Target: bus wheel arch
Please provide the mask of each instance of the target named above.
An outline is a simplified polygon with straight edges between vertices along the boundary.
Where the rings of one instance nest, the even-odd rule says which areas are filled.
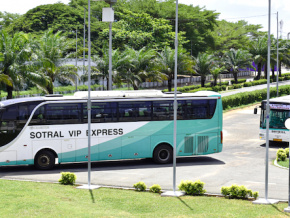
[[[52,169],[55,165],[55,160],[57,157],[57,156],[56,152],[51,149],[43,149],[39,151],[38,151],[35,156],[34,161],[34,165],[37,169],[44,170],[48,170]]]
[[[154,150],[153,153],[153,158],[154,162],[161,164],[164,164],[171,163],[173,159],[173,149],[171,145],[167,143],[162,143],[158,145],[157,145]]]

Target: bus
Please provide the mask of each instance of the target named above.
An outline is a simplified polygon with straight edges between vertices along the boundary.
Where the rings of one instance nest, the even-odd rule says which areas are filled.
[[[0,166],[9,165],[33,165],[37,168],[45,170],[53,168],[56,163],[81,162],[88,162],[88,134],[91,134],[91,161],[104,161],[111,160],[151,158],[156,162],[163,164],[171,162],[173,157],[173,137],[174,93],[164,93],[157,90],[140,91],[91,91],[91,131],[88,133],[88,113],[87,108],[88,92],[82,91],[76,92],[73,96],[51,95],[39,97],[19,98],[0,102]],[[222,124],[222,102],[221,95],[215,92],[207,91],[202,91],[194,93],[178,93],[177,128],[176,156],[202,155],[221,152],[223,147]]]
[[[286,96],[285,96],[269,99],[269,106],[270,110],[269,115],[269,140],[271,141],[282,142],[289,142],[289,132],[284,123],[290,116],[290,95]],[[260,128],[259,137],[262,141],[266,139],[266,112],[267,100],[263,100],[261,103]]]

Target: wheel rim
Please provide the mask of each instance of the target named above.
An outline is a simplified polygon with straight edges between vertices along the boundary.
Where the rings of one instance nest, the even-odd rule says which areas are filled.
[[[168,150],[167,149],[163,149],[159,151],[159,155],[158,155],[161,160],[164,161],[168,160],[168,159],[170,155]]]
[[[49,166],[50,162],[50,158],[49,157],[45,155],[42,155],[38,158],[38,162],[39,166],[44,167],[45,167]]]

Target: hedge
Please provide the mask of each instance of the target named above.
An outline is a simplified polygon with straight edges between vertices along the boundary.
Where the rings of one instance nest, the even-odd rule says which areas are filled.
[[[263,100],[267,98],[267,89],[261,89],[263,90],[258,90],[250,92],[245,92],[232,95],[223,97],[222,99],[223,105],[223,109],[229,109],[233,107],[237,107],[239,106],[257,102],[261,102]],[[290,93],[290,87],[289,85],[279,86],[279,96],[284,95],[289,95]],[[276,97],[277,93],[277,91],[276,87],[271,87],[270,90],[270,98],[275,97]]]

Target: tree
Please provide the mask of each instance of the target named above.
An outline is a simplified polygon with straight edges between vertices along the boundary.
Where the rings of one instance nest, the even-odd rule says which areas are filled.
[[[223,20],[222,21],[218,21],[217,24],[218,24],[211,33],[211,35],[214,39],[214,44],[212,52],[213,51],[218,51],[221,56],[231,49],[244,49],[248,47],[252,43],[251,39],[257,37],[262,34],[257,31],[263,27],[260,25],[255,25],[249,24],[245,21],[242,20],[237,22],[230,22]]]
[[[123,67],[119,65],[118,69],[121,73],[123,79],[127,80],[128,84],[132,85],[134,90],[138,90],[139,88],[139,84],[144,81],[147,77],[153,66],[152,62],[155,57],[156,53],[156,51],[152,49],[144,47],[138,50],[128,47],[126,47],[123,58],[122,62],[125,63],[124,67]]]
[[[15,14],[7,12],[0,12],[0,29],[5,29],[11,25],[14,21],[18,19],[21,15],[17,14]]]
[[[168,91],[171,91],[172,87],[172,82],[174,78],[175,57],[175,50],[170,48],[169,46],[166,46],[158,55],[156,62],[157,68],[158,70],[163,76],[167,78],[168,82]],[[184,48],[180,47],[178,50],[177,55],[177,68],[178,74],[192,74],[193,72],[191,68],[192,66],[192,61],[190,56],[189,56]]]
[[[225,53],[224,59],[226,64],[233,74],[235,81],[235,83],[238,83],[238,74],[241,68],[252,66],[252,56],[248,51],[240,49],[237,50],[233,49],[229,49],[231,50]]]
[[[64,54],[70,47],[73,42],[69,40],[63,36],[61,30],[54,34],[52,29],[46,31],[40,39],[38,43],[38,47],[35,52],[33,63],[36,70],[38,74],[43,75],[46,79],[47,83],[46,88],[49,94],[53,94],[53,82],[58,79],[63,79],[71,81],[74,85],[76,77],[78,77],[76,70],[74,66],[63,66],[65,62]]]
[[[214,56],[212,55],[206,54],[208,53],[202,53],[202,52],[198,54],[197,57],[194,57],[194,61],[193,70],[198,74],[201,76],[201,86],[204,87],[206,79],[206,76],[209,75],[214,64]]]
[[[257,79],[260,79],[261,75],[262,67],[267,61],[268,47],[268,37],[265,35],[252,40],[249,46],[249,51],[252,55],[254,59],[254,61],[257,66],[258,76],[257,74]]]
[[[214,42],[212,37],[210,33],[213,30],[218,18],[219,13],[197,6],[182,4],[179,3],[179,20],[178,27],[179,31],[184,33],[183,37],[185,37],[183,46],[187,51],[191,51],[190,53],[195,56],[201,51],[205,51],[212,47]],[[175,12],[176,6],[175,1],[171,0],[160,1],[150,0],[132,0],[128,1],[124,0],[120,0],[117,8],[122,7],[128,9],[137,14],[144,13],[148,14],[154,18],[160,19],[160,18],[168,20],[170,25],[173,31],[175,28]],[[173,45],[170,46],[173,48]]]
[[[214,79],[214,84],[213,84],[214,86],[217,85],[217,81],[218,77],[221,73],[225,71],[225,67],[224,66],[220,67],[219,66],[215,66],[210,70],[212,71],[210,71]]]
[[[33,83],[43,85],[45,82],[43,78],[36,74],[30,71],[29,65],[28,60],[29,62],[32,52],[32,47],[31,40],[30,36],[21,32],[17,33],[12,37],[8,35],[8,33],[3,29],[0,33],[0,51],[2,54],[0,65],[1,82],[5,84],[7,93],[7,99],[11,99],[12,97],[13,90],[17,89],[21,89],[28,80]]]

